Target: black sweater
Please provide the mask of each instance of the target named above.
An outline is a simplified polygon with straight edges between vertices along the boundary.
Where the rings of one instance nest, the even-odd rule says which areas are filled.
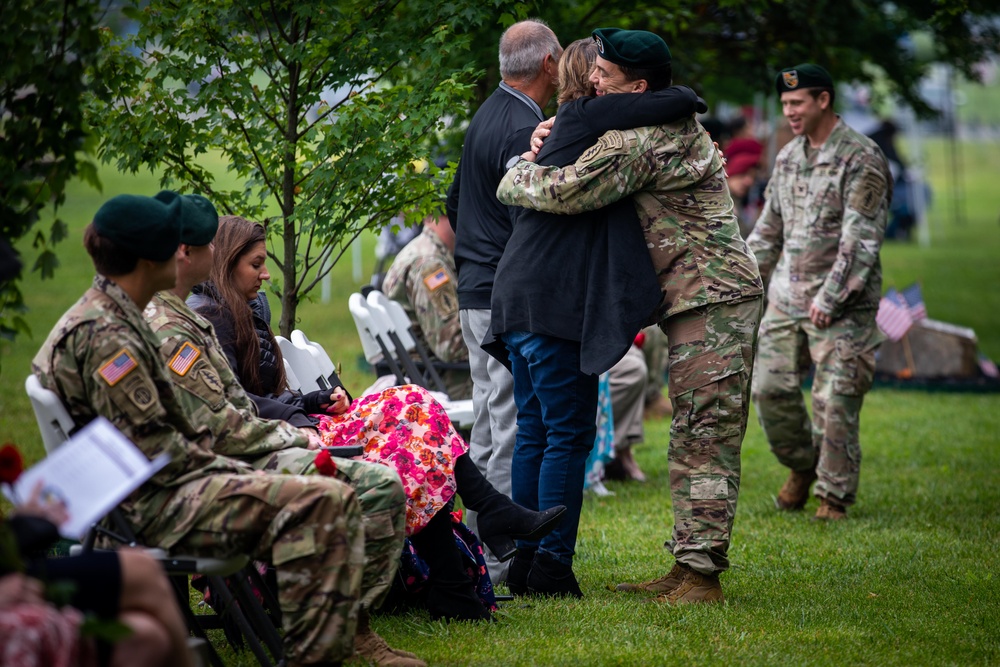
[[[519,96],[501,86],[488,98],[476,113],[467,130],[461,158],[447,201],[448,214],[456,236],[455,258],[458,275],[458,306],[463,309],[489,309],[496,268],[511,232],[514,207],[509,207],[497,201],[496,190],[506,170],[506,163],[513,156],[528,150],[532,131],[544,117]]]

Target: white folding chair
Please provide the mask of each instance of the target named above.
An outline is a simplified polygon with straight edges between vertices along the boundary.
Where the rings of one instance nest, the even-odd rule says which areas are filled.
[[[42,437],[45,450],[50,453],[67,440],[69,436],[75,429],[75,424],[63,405],[57,394],[43,387],[35,374],[31,374],[26,378],[25,385],[26,392],[30,400]]]
[[[372,290],[367,296],[367,301],[384,310],[388,316],[393,328],[399,337],[399,341],[405,350],[405,354],[412,359],[412,354],[416,353],[423,366],[422,370],[414,366],[413,370],[420,373],[425,381],[420,383],[432,390],[447,394],[446,385],[428,351],[418,338],[413,328],[413,324],[402,304],[390,298],[379,290]],[[398,350],[399,354],[404,354],[403,350]],[[467,362],[463,367],[468,370]]]
[[[298,379],[288,360],[283,358],[283,365],[285,372],[288,388],[294,391],[301,391],[301,383]]]
[[[329,389],[329,383],[318,367],[311,353],[296,346],[289,340],[281,336],[275,336],[283,357],[287,361],[299,383],[299,391],[306,393],[321,389]]]
[[[301,350],[305,350],[312,356],[320,371],[327,379],[331,386],[333,383],[331,377],[336,374],[336,367],[329,355],[319,343],[310,340],[301,329],[296,329],[291,332],[290,339],[293,344]]]
[[[386,345],[392,345],[396,351],[395,359],[400,367],[405,370],[411,381],[426,388],[444,408],[453,424],[460,428],[471,427],[474,420],[471,399],[453,400],[443,391],[438,390],[417,367],[409,353],[416,349],[417,344],[409,329],[409,318],[398,304],[390,300],[382,293],[373,289],[366,298],[374,322],[378,329],[378,336],[383,337]],[[398,312],[402,314],[402,320],[397,316],[394,320],[392,312],[398,306]],[[402,322],[403,330],[396,322]]]
[[[366,361],[374,367],[378,364],[384,362],[389,368],[391,373],[396,376],[396,384],[404,384],[406,380],[405,375],[397,363],[385,339],[379,335],[381,326],[381,317],[374,313],[363,296],[359,293],[352,293],[349,298],[349,310],[355,323]]]

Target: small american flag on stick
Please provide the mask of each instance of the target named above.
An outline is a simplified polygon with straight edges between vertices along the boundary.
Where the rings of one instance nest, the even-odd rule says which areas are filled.
[[[914,321],[909,308],[904,298],[893,287],[881,299],[876,317],[877,324],[884,334],[891,340],[895,342],[901,340],[910,329]]]

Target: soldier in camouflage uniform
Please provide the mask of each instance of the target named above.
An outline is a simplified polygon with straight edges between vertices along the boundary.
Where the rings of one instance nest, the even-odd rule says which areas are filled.
[[[814,493],[822,500],[815,518],[838,521],[846,516],[846,507],[855,502],[860,468],[859,419],[863,398],[873,382],[875,349],[883,338],[874,322],[881,294],[880,248],[884,236],[892,181],[885,157],[873,141],[848,127],[833,111],[834,91],[832,77],[817,65],[805,64],[780,72],[775,83],[795,138],[779,153],[766,193],[766,204],[748,240],[765,280],[769,279],[768,306],[760,330],[760,345],[753,387],[753,398],[761,424],[776,458],[792,471],[775,502],[780,509],[795,510],[805,507],[811,483],[818,479]],[[800,388],[807,369],[799,362],[807,353],[816,367],[812,388],[812,423]]]
[[[727,554],[739,490],[741,445],[748,416],[750,383],[763,290],[756,263],[740,235],[721,160],[704,128],[692,117],[672,124],[606,133],[571,166],[560,168],[535,166],[530,150],[506,175],[496,193],[502,202],[567,215],[602,207],[631,195],[665,296],[658,315],[669,342],[669,393],[674,411],[668,457],[674,518],[673,538],[667,542],[677,562],[667,575],[641,584],[620,584],[619,590],[642,590],[658,594],[656,600],[673,604],[723,600],[718,574],[730,566]],[[671,84],[670,52],[663,40],[649,32],[612,29],[594,30],[599,52],[591,79],[599,94],[653,91]]]
[[[219,222],[212,204],[195,195],[185,195],[183,203],[204,202],[204,210],[187,205],[177,262],[177,284],[172,290],[157,292],[143,314],[160,341],[160,354],[177,389],[176,396],[192,423],[208,426],[214,438],[212,449],[218,454],[249,462],[256,470],[299,475],[315,471],[316,448],[322,442],[314,431],[294,427],[282,421],[258,418],[254,405],[235,376],[209,322],[183,302],[194,285],[207,279],[213,262],[212,242]],[[336,478],[354,488],[362,510],[365,539],[365,562],[361,588],[361,609],[354,647],[360,656],[381,665],[402,667],[424,665],[407,652],[396,653],[369,627],[367,610],[379,608],[388,593],[398,567],[405,536],[405,495],[397,472],[385,466],[360,460],[338,459]]]
[[[469,354],[463,337],[458,307],[457,278],[454,256],[455,237],[447,217],[440,214],[426,218],[422,233],[408,243],[396,257],[385,278],[382,291],[390,298],[402,304],[408,315],[417,336],[437,360],[449,363],[465,362],[465,369],[447,369],[442,375],[448,395],[454,400],[472,398],[472,382],[468,364]]]
[[[255,473],[247,464],[211,452],[212,434],[206,427],[192,423],[178,399],[167,369],[158,356],[158,341],[141,313],[156,290],[172,288],[175,281],[175,261],[181,226],[181,201],[172,192],[160,199],[123,195],[105,202],[86,231],[84,241],[98,271],[91,288],[57,323],[31,365],[43,386],[56,392],[78,425],[103,415],[150,458],[166,452],[171,462],[121,504],[121,509],[144,543],[197,555],[225,557],[245,553],[276,565],[279,599],[283,611],[285,652],[288,665],[327,664],[351,657],[365,547],[360,509],[353,489],[334,479]]]

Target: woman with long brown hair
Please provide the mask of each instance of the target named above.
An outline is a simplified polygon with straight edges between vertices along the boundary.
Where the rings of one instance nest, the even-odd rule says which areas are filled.
[[[482,476],[466,454],[468,448],[437,401],[424,389],[411,384],[352,399],[341,383],[333,389],[301,395],[288,389],[279,347],[269,326],[270,314],[265,296],[258,290],[269,279],[264,226],[240,217],[222,216],[214,242],[216,259],[209,281],[196,287],[188,305],[212,322],[229,362],[263,417],[284,419],[294,424],[318,429],[326,444],[363,444],[365,460],[393,466],[400,475],[407,498],[407,535],[430,569],[427,605],[433,617],[475,620],[490,618],[490,611],[483,606],[462,566],[461,557],[452,536],[449,506],[457,491],[466,507],[479,512],[480,537],[500,559],[514,556],[513,538],[540,537],[555,528],[566,508],[560,507],[541,512],[528,511],[495,490]]]

